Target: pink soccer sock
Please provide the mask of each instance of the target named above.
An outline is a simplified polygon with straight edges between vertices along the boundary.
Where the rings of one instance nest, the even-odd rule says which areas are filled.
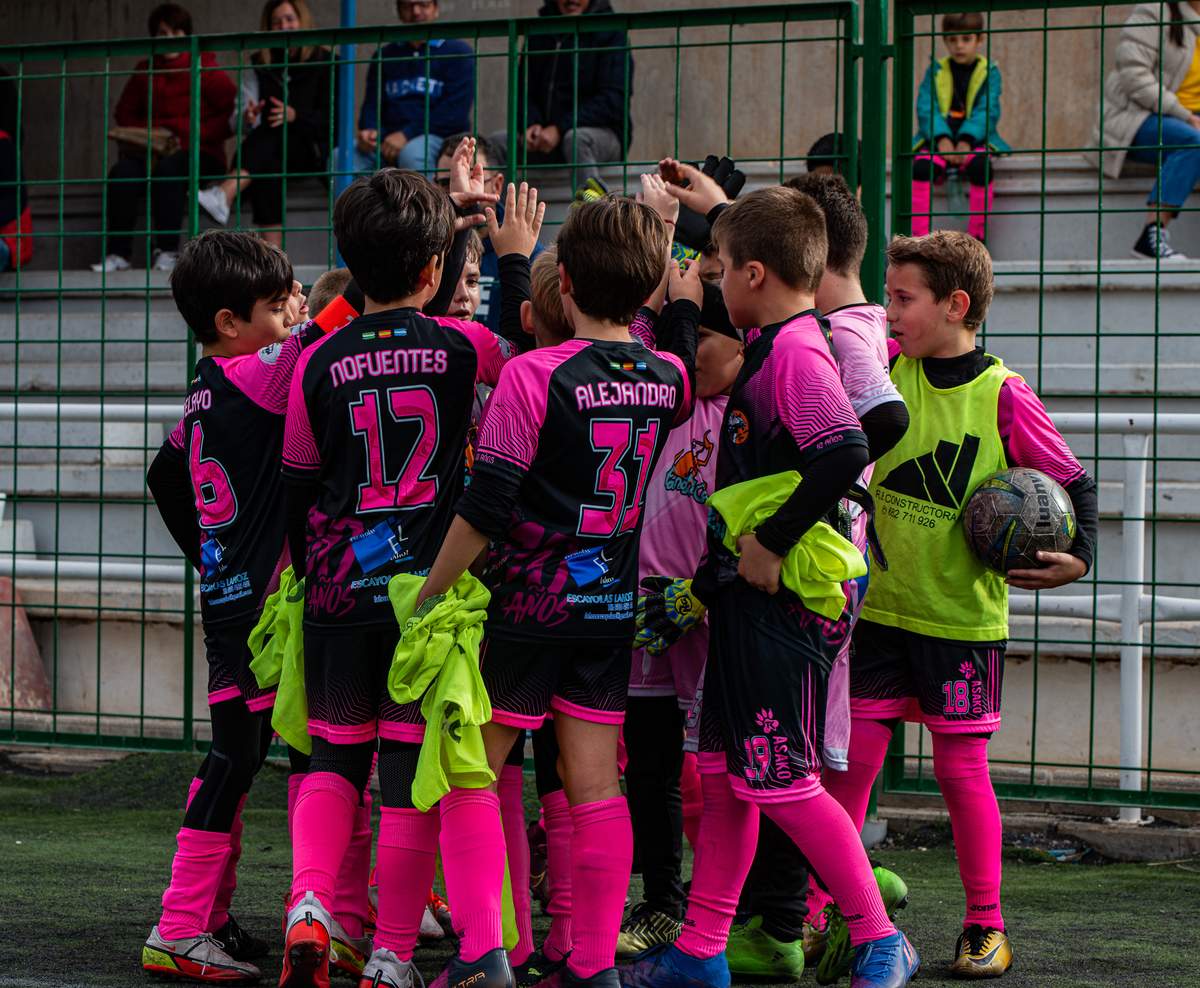
[[[229,919],[229,910],[237,885],[237,867],[242,851],[242,843],[241,839],[244,828],[242,816],[247,797],[243,795],[237,806],[230,832],[230,846],[231,852],[215,897],[212,911],[206,929],[210,932],[220,929]]]
[[[912,207],[911,228],[913,236],[921,236],[929,234],[931,222],[931,197],[932,182],[919,180],[912,181]]]
[[[702,771],[703,807],[693,868],[692,884],[682,933],[675,943],[679,949],[692,956],[704,959],[714,957],[725,949],[741,890],[753,860],[757,839],[759,812],[754,805],[736,797],[724,768],[725,756],[720,754],[720,771]]]
[[[568,960],[568,966],[575,975],[585,979],[614,966],[616,942],[619,935],[632,864],[633,841],[629,810],[624,795],[572,806],[572,888],[589,890],[586,908],[576,909],[572,917],[573,950]]]
[[[985,239],[994,198],[994,186],[991,181],[981,187],[971,183],[968,189],[968,200],[970,212],[968,220],[968,233],[981,241]]]
[[[987,756],[987,737],[933,733],[934,772],[949,812],[960,874],[966,895],[966,913],[963,926],[977,924],[1004,930],[1000,901],[1001,875],[1002,826],[998,805],[990,777]]]
[[[426,813],[415,810],[386,807],[382,808],[377,861],[377,875],[379,894],[377,928],[374,939],[374,947],[392,950],[402,962],[411,960],[429,891],[433,881],[438,844],[439,816],[436,808]]]
[[[856,829],[861,832],[870,800],[871,790],[884,761],[893,732],[885,722],[854,717],[851,722],[848,768],[844,772],[826,769],[822,774],[822,784],[826,790],[845,809]]]
[[[295,808],[301,787],[308,773],[293,773],[288,776],[287,791],[287,818],[289,838],[293,838],[293,832]]]
[[[369,788],[363,791],[360,804],[356,809],[349,842],[338,872],[331,911],[349,937],[361,938],[368,911],[367,889],[371,864],[372,836],[371,819],[372,799]]]
[[[460,934],[459,958],[468,963],[502,946],[501,915],[501,900],[505,860],[504,838],[498,794],[485,789],[452,789],[441,801],[441,830],[440,843],[447,894],[451,904],[454,923]]]
[[[549,892],[547,912],[551,917],[550,928],[542,949],[553,960],[560,960],[572,950],[572,847],[573,825],[570,808],[564,791],[560,789],[542,796],[543,824],[546,835],[547,857],[547,877]]]
[[[874,875],[857,830],[844,809],[818,783],[808,796],[791,801],[766,803],[760,808],[790,836],[818,874],[845,916],[852,944],[856,945],[892,935],[896,930],[887,916]]]
[[[524,773],[522,766],[506,764],[501,771],[498,789],[514,909],[519,941],[509,953],[511,965],[517,966],[525,962],[534,949],[532,926],[529,847],[526,833],[523,794]]]
[[[198,937],[209,931],[207,926],[215,897],[231,852],[229,834],[197,830],[185,827],[179,830],[177,836],[177,850],[172,861],[171,881],[162,898],[163,911],[158,925],[160,935],[167,941]]]
[[[359,802],[359,794],[349,780],[339,774],[330,772],[309,772],[305,778],[297,797],[293,825],[293,881],[290,905],[295,904],[310,890],[328,909],[332,904],[336,890],[338,869],[348,847]]]
[[[681,789],[684,833],[694,851],[698,846],[700,822],[703,808],[703,800],[701,779],[697,767],[697,756],[691,752],[685,752],[682,766],[680,782]]]

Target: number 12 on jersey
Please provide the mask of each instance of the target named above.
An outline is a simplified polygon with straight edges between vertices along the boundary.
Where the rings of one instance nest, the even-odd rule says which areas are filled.
[[[385,402],[391,418],[396,423],[417,422],[417,435],[398,473],[388,479],[383,438],[384,425],[381,412],[379,390],[361,391],[358,400],[350,404],[352,432],[363,437],[368,478],[359,487],[358,512],[365,512],[417,507],[435,503],[438,487],[437,476],[427,477],[423,474],[438,449],[438,422],[436,398],[427,386],[389,388],[385,394]]]
[[[660,428],[660,420],[652,419],[634,434],[633,422],[628,419],[596,419],[591,422],[590,438],[593,451],[604,454],[596,472],[595,493],[608,500],[607,504],[583,505],[580,510],[578,534],[594,537],[608,538],[633,530],[639,522],[641,507]],[[634,484],[630,484],[631,473],[636,474]]]

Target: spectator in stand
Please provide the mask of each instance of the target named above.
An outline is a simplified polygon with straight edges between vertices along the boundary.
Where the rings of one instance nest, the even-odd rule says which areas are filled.
[[[831,132],[820,136],[812,145],[805,156],[806,172],[810,174],[826,174],[830,175],[838,173],[845,154],[841,133]],[[862,148],[860,140],[858,148],[858,158],[862,160]]]
[[[371,62],[367,77],[365,98],[360,112],[356,142],[355,169],[360,172],[372,172],[385,165],[431,173],[447,136],[469,129],[475,82],[475,59],[473,49],[466,41],[436,39],[428,41],[405,41],[386,44]],[[397,15],[404,24],[430,23],[438,18],[438,0],[396,0]]]
[[[598,163],[622,161],[632,139],[631,103],[634,65],[624,30],[581,31],[578,35],[574,32],[530,36],[520,67],[519,92],[526,94],[521,116],[518,159],[533,164],[556,162],[575,163],[571,176],[576,186],[590,178],[599,178]],[[545,0],[538,16],[587,16],[614,12],[609,0]],[[508,135],[503,132],[490,137],[501,161],[507,157]]]
[[[978,12],[945,14],[942,19],[943,40],[949,55],[931,62],[919,88],[917,98],[917,135],[914,146],[911,225],[913,236],[924,236],[930,232],[932,184],[943,184],[952,170],[967,180],[969,212],[967,232],[981,242],[985,240],[987,219],[993,200],[992,156],[1010,150],[997,131],[1001,108],[1001,78],[998,66],[980,53],[984,40],[984,16]]]
[[[1200,32],[1200,0],[1183,3],[1142,3],[1137,6],[1124,24],[1116,50],[1116,66],[1106,79],[1103,102],[1103,133],[1094,129],[1091,144],[1104,152],[1089,152],[1094,162],[1101,157],[1104,174],[1118,178],[1127,155],[1132,160],[1156,164],[1159,173],[1147,199],[1150,207],[1143,230],[1133,248],[1134,257],[1183,262],[1188,258],[1169,244],[1168,226],[1200,179],[1200,52],[1196,43]]]
[[[153,56],[153,73],[149,60],[139,62],[121,94],[114,114],[118,126],[133,128],[166,127],[178,141],[178,149],[154,159],[144,149],[122,150],[108,177],[107,200],[108,252],[103,261],[92,266],[93,270],[111,272],[128,269],[131,264],[134,227],[142,194],[148,183],[154,247],[151,261],[154,269],[168,272],[174,268],[187,193],[189,162],[191,92],[189,52],[175,51]],[[226,174],[225,142],[230,133],[229,120],[236,95],[235,85],[226,73],[218,69],[215,54],[207,52],[201,54],[199,140],[201,176]],[[182,37],[192,34],[192,15],[179,4],[165,3],[153,8],[147,22],[151,37]],[[145,183],[148,173],[155,181]]]
[[[17,83],[8,72],[0,70],[0,272],[21,267],[30,261],[33,250],[32,231],[27,191],[19,179],[25,174],[21,165]]]
[[[331,70],[332,53],[326,47],[308,46],[289,49],[267,48],[251,56],[252,70],[242,72],[239,104],[229,123],[236,132],[240,114],[244,137],[239,168],[222,182],[199,192],[199,205],[217,222],[226,225],[236,195],[248,188],[255,222],[269,242],[282,245],[283,181],[274,174],[324,172],[329,156],[332,93]],[[267,0],[260,19],[261,31],[295,31],[315,26],[306,0]]]
[[[473,317],[497,334],[501,333],[501,283],[498,257],[487,234],[487,227],[481,227],[478,232],[483,241],[483,251],[478,261],[480,297]],[[504,161],[490,141],[476,135],[475,160],[482,168],[483,191],[500,196],[504,190]],[[455,150],[463,139],[473,135],[462,133],[447,138],[437,162],[437,180],[440,185],[449,190],[449,173]],[[512,340],[519,350],[527,349],[532,345],[527,335],[524,339]],[[498,201],[494,207],[499,220],[503,222],[503,203]],[[543,249],[539,243],[534,248],[531,258],[536,259]]]

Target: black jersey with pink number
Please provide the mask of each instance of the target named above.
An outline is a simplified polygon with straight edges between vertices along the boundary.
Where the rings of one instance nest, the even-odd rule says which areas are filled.
[[[200,531],[200,591],[203,622],[213,624],[242,619],[257,611],[275,583],[286,556],[286,519],[279,465],[283,444],[289,384],[306,345],[321,338],[321,328],[310,321],[288,339],[252,354],[234,357],[204,357],[199,361],[184,406],[184,414],[167,441],[186,456]]]
[[[308,520],[305,621],[311,624],[393,624],[386,584],[395,573],[427,573],[443,540],[464,485],[463,454],[476,383],[495,384],[501,368],[512,352],[509,344],[480,324],[424,315],[409,307],[362,316],[305,353],[293,381],[283,453],[283,473],[295,481],[317,480],[320,489]]]
[[[692,414],[692,395],[688,377],[678,357],[648,350],[640,343],[575,340],[516,357],[505,369],[485,411],[476,452],[473,480],[456,511],[492,540],[484,579],[492,593],[487,634],[512,639],[630,642],[633,634],[639,545],[646,485],[672,428]]]

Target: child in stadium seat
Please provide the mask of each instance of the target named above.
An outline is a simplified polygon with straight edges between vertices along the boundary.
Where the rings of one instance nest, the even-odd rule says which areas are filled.
[[[885,309],[866,300],[859,274],[867,239],[867,221],[858,200],[839,174],[810,172],[785,184],[812,197],[824,214],[828,248],[825,268],[815,295],[817,306],[828,322],[842,384],[867,437],[871,460],[876,459],[897,443],[909,424],[905,403],[889,379]],[[739,922],[731,929],[727,953],[731,974],[752,977],[798,977],[806,965],[821,959],[817,974],[822,981],[845,975],[852,957],[844,919],[827,892],[809,878],[807,864],[792,843],[768,819],[761,820],[758,849],[738,907]],[[829,675],[822,755],[826,788],[831,790],[830,775],[845,771],[850,728],[849,685],[849,638],[843,644]],[[856,548],[868,559],[868,512],[861,499],[843,499],[841,520]],[[873,870],[890,916],[908,893],[900,877],[878,866]],[[866,576],[849,583],[851,626],[857,618],[867,586]],[[859,476],[860,489],[870,481],[870,466]]]
[[[653,209],[627,199],[607,197],[575,207],[561,230],[557,245],[563,308],[575,338],[519,356],[506,368],[484,414],[474,475],[424,589],[423,598],[445,591],[491,541],[484,577],[492,591],[481,670],[493,707],[493,721],[483,728],[488,758],[498,776],[520,730],[539,727],[553,708],[567,802],[570,807],[572,888],[589,892],[571,916],[571,951],[561,972],[563,984],[618,985],[614,954],[630,873],[632,842],[628,811],[618,783],[617,749],[629,675],[638,550],[646,484],[673,428],[691,414],[691,372],[677,356],[651,353],[629,335],[629,323],[661,278],[669,243],[667,228]],[[506,988],[514,979],[500,941],[500,895],[505,860],[499,798],[490,790],[454,790],[442,802],[442,849],[447,891],[464,936],[447,972],[449,985]]]
[[[705,803],[684,930],[674,944],[649,950],[622,975],[623,984],[644,988],[705,984],[725,988],[731,982],[724,952],[739,893],[752,861],[760,811],[771,817],[804,852],[848,917],[856,954],[851,986],[904,986],[920,964],[914,950],[890,922],[861,842],[849,817],[821,785],[821,732],[828,672],[849,629],[849,615],[838,582],[861,571],[837,545],[850,546],[820,521],[830,515],[868,462],[867,441],[844,390],[814,298],[828,254],[824,218],[815,201],[796,190],[776,187],[747,194],[720,213],[711,231],[724,269],[722,291],[732,325],[748,330],[745,363],[732,388],[721,429],[716,494],[748,496],[746,483],[797,470],[801,479],[774,512],[737,539],[734,553],[723,517],[710,510],[706,556],[695,576],[694,591],[709,606],[710,642],[700,723],[700,762]],[[790,556],[797,571],[817,544],[847,561],[824,573],[834,601],[813,599],[808,583],[782,583],[784,556]]]
[[[1000,116],[1001,78],[997,65],[979,53],[984,41],[984,14],[975,12],[945,14],[942,19],[943,40],[950,55],[931,63],[919,87],[917,98],[917,135],[914,146],[911,229],[916,236],[930,232],[931,186],[945,182],[948,170],[954,168],[968,180],[968,232],[981,241],[985,240],[994,194],[991,162],[994,155],[1011,150],[996,130]]]
[[[897,718],[919,720],[932,732],[933,770],[947,804],[966,898],[966,912],[952,970],[956,975],[974,977],[1002,975],[1013,959],[1000,906],[1002,828],[987,761],[987,741],[1000,724],[1000,701],[1008,622],[1008,585],[1042,591],[1080,579],[1090,568],[1097,529],[1096,484],[1077,461],[1029,385],[974,342],[994,292],[991,260],[982,244],[963,232],[937,232],[922,238],[897,237],[888,248],[887,283],[893,381],[909,406],[913,423],[900,442],[876,462],[870,489],[877,507],[878,532],[889,559],[889,570],[875,570],[853,641],[850,683],[852,722],[848,772],[829,775],[828,787],[860,827]],[[1069,553],[1039,553],[1043,568],[1009,571],[1007,578],[985,567],[971,551],[959,522],[961,508],[981,480],[1016,465],[1041,470],[1066,487],[1075,509],[1079,532]]]
[[[365,297],[364,314],[305,354],[292,383],[282,466],[288,493],[288,537],[297,572],[305,577],[304,650],[310,733],[314,739],[311,766],[297,797],[293,828],[294,872],[281,985],[328,985],[331,923],[329,906],[376,749],[383,808],[376,869],[380,889],[374,949],[361,975],[374,984],[408,988],[414,975],[411,957],[433,877],[438,817],[414,809],[411,788],[424,729],[417,702],[401,708],[388,696],[386,678],[399,632],[386,589],[392,574],[425,571],[445,533],[463,483],[462,459],[472,395],[478,381],[493,385],[512,350],[482,325],[420,313],[437,289],[456,223],[450,197],[415,173],[388,168],[354,182],[334,205],[334,229],[340,251]],[[545,209],[524,185],[518,198],[511,189],[505,225],[508,251],[529,256]]]
[[[282,452],[286,403],[291,377],[303,349],[323,335],[319,322],[305,322],[289,332],[286,324],[300,312],[290,263],[282,251],[246,233],[210,231],[188,243],[171,275],[172,293],[184,320],[203,349],[184,407],[186,412],[152,463],[146,480],[171,535],[200,574],[201,609],[208,657],[212,747],[191,785],[162,915],[143,949],[143,966],[153,973],[209,982],[259,975],[248,959],[265,953],[265,944],[245,933],[229,913],[241,848],[241,809],[253,779],[268,752],[273,691],[260,690],[250,669],[247,637],[287,561],[284,519],[278,508],[283,489],[277,466]]]

